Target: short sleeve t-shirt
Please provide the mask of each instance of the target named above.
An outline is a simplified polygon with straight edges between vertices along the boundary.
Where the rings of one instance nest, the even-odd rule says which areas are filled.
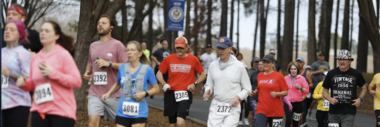
[[[357,95],[357,86],[362,87],[366,82],[363,77],[362,73],[352,68],[350,68],[345,72],[341,72],[339,68],[336,68],[330,71],[329,71],[322,86],[327,89],[331,89],[331,97],[337,97],[338,103],[334,105],[330,104],[330,108],[329,113],[340,114],[356,114],[356,107],[351,105],[354,103],[353,100],[358,98]]]
[[[205,53],[201,55],[200,60],[202,60],[205,64],[204,63],[203,68],[207,75],[208,71],[208,68],[211,62],[217,59],[217,56],[213,53],[209,54]]]
[[[165,49],[161,48],[157,50],[153,53],[154,58],[155,56],[156,58],[159,62],[162,62],[163,60],[164,59],[168,56],[170,55],[170,50],[169,49],[163,50]]]
[[[199,74],[203,73],[204,71],[202,66],[197,57],[194,56],[188,53],[188,56],[187,56],[183,58],[179,58],[176,53],[170,55],[164,59],[161,63],[159,67],[159,70],[164,74],[168,73],[169,75],[169,79],[167,83],[171,86],[171,90],[176,91],[187,90],[188,85],[189,85],[195,82],[195,71]]]
[[[318,83],[322,81],[323,79],[323,73],[324,73],[329,70],[330,70],[330,68],[329,63],[325,61],[322,63],[318,61],[314,62],[311,66],[311,71],[317,71],[323,69],[324,71],[325,72],[314,75],[317,79],[317,81]]]
[[[372,88],[376,88],[376,93],[374,97],[374,110],[380,110],[380,73],[379,73],[374,76],[372,81],[370,85]]]
[[[122,105],[123,107],[123,102],[131,102],[140,103],[133,98],[134,92],[131,92],[131,99],[127,100],[124,99],[124,94],[121,94],[116,114],[118,116],[126,118],[147,118],[148,116],[148,109],[147,101],[141,102],[139,105],[139,115],[135,116],[131,116],[125,115],[123,113]],[[147,90],[150,83],[152,85],[157,83],[157,80],[154,74],[153,70],[149,65],[148,67],[145,74],[144,81],[144,91],[148,91]],[[119,69],[117,77],[117,82],[121,84],[121,88],[123,91],[124,85],[124,80],[126,79],[125,70],[125,64],[123,64],[119,66]],[[141,62],[139,68],[135,73],[131,74],[132,80],[135,80],[137,75],[141,68],[143,64]]]
[[[267,75],[264,74],[264,72],[259,73],[257,77],[257,81],[258,85],[256,89],[258,89],[259,93],[259,102],[256,108],[256,114],[262,113],[268,117],[283,117],[284,115],[283,105],[281,100],[279,96],[274,98],[270,95],[271,91],[277,92],[286,91],[289,89],[285,81],[283,74],[279,73],[280,72],[273,71],[271,74]]]
[[[114,63],[123,63],[127,62],[128,58],[126,54],[126,49],[124,45],[119,41],[115,39],[110,39],[109,41],[102,43],[98,41],[94,42],[90,45],[88,61],[87,62],[87,66],[93,67],[92,68],[93,81],[92,79],[91,84],[89,91],[89,95],[100,97],[104,94],[107,93],[116,82],[116,78],[117,76],[118,70],[113,68],[108,67],[102,70],[95,64],[94,60],[98,57],[105,60],[106,61],[111,61]],[[94,78],[95,74],[95,73],[105,77],[106,77],[106,82],[108,83],[101,85],[95,85],[94,83],[94,79],[99,77]],[[121,91],[120,89],[119,91],[110,96],[111,97],[120,97]],[[106,73],[106,75],[103,74]]]

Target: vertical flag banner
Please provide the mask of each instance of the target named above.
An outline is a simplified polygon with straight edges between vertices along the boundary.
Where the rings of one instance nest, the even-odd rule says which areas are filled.
[[[186,1],[187,0],[170,0],[169,5],[168,18],[168,28],[166,29],[173,31],[183,31],[184,27],[184,19],[185,13],[184,9]]]

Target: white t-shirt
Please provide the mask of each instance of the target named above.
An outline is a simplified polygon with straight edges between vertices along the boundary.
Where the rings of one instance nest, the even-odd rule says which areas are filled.
[[[211,62],[217,59],[217,56],[213,53],[209,54],[205,53],[201,55],[200,60],[205,63],[203,66],[203,68],[206,73],[207,75],[208,73],[208,68]]]

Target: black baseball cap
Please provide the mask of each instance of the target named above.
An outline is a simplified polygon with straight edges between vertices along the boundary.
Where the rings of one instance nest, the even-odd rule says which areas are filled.
[[[212,48],[211,44],[207,44],[206,47],[207,48]]]
[[[262,60],[265,61],[271,62],[275,62],[274,56],[270,54],[267,54],[267,56],[266,54]]]

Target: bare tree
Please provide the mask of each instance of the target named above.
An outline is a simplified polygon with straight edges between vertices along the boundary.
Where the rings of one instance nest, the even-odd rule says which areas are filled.
[[[324,27],[323,31],[324,30],[322,34],[323,34],[323,38],[320,39],[323,40],[323,48],[319,51],[324,51],[326,55],[325,54],[325,59],[328,63],[329,59],[330,49],[331,29],[332,17],[332,12],[334,0],[324,0],[323,2],[327,3],[324,5],[326,6],[323,14],[322,14],[324,22],[323,27]]]
[[[378,20],[377,20],[373,4],[371,1],[359,0],[358,1],[358,3],[360,11],[359,15],[363,22],[367,30],[367,34],[372,45],[373,51],[373,56],[374,62],[373,60],[374,70],[374,74],[380,72],[380,66],[376,66],[376,65],[380,65],[380,44],[379,27]]]
[[[133,40],[137,40],[141,42],[142,40],[142,24],[144,19],[148,14],[152,13],[152,11],[156,5],[157,4],[157,0],[154,0],[153,4],[149,4],[149,9],[144,12],[143,12],[145,5],[150,1],[148,0],[140,0],[138,4],[137,4],[138,6],[135,14],[135,18],[134,18],[132,27],[131,27],[127,41]]]
[[[277,52],[281,53],[281,12],[282,14],[281,7],[281,1],[283,0],[278,0],[278,9],[277,13],[278,12],[277,27]],[[277,57],[278,62],[281,64],[282,60],[282,58],[281,57]]]
[[[228,17],[227,19],[228,11],[228,0],[222,0],[222,10],[221,17],[220,21],[221,19],[220,29],[220,33],[219,37],[227,36],[227,21]]]
[[[191,40],[190,35],[190,16],[191,2],[192,1],[188,0],[186,2],[186,14],[185,29],[185,37],[187,40]]]
[[[261,7],[259,8],[261,9],[260,14],[261,12],[260,17],[260,58],[263,58],[265,54],[264,55],[265,48],[266,32],[267,17],[268,13],[270,0],[267,1],[267,5],[265,9],[267,10],[264,10],[264,4],[265,4],[264,0],[260,0],[260,2],[259,2]]]
[[[349,17],[350,7],[350,0],[345,0],[344,16],[343,28],[343,32],[341,45],[341,49],[349,49],[349,29],[350,31],[349,21],[350,15]]]
[[[212,9],[213,11],[212,6],[212,0],[208,0],[207,3],[207,34],[206,43],[205,43],[206,45],[209,44],[211,45],[212,43],[212,36],[211,32],[212,26],[211,28],[212,22]]]
[[[316,45],[315,38],[316,40],[315,33],[315,1],[317,0],[309,0],[309,6],[308,23],[308,51],[307,49],[308,55],[308,62],[311,63],[315,61],[316,61]]]
[[[369,45],[368,41],[368,37],[366,28],[363,22],[363,19],[360,19],[359,30],[359,35],[358,40],[359,40],[358,44],[357,63],[356,69],[361,72],[367,72],[367,65],[368,49],[368,45]]]
[[[290,63],[293,59],[293,47],[294,29],[294,22],[295,4],[295,0],[285,0],[285,14],[284,33],[283,43],[282,47],[283,49],[281,53],[279,53],[283,59],[282,58],[281,68],[287,68],[288,63]]]
[[[147,44],[147,48],[149,51],[153,51],[152,50],[154,44],[153,39],[153,12],[149,13],[148,29],[148,35],[147,39],[148,38]],[[149,5],[155,4],[153,0],[149,0]]]
[[[258,19],[260,18],[259,14],[261,13],[260,10],[261,10],[260,7],[260,1],[258,0],[259,1],[255,4],[257,4],[256,19],[255,29],[253,47],[253,52],[252,56],[255,57],[256,56],[255,52],[256,54],[256,46],[257,34],[258,26],[259,28],[258,24],[260,20]]]
[[[338,28],[339,18],[339,14],[340,6],[339,8],[340,4],[340,0],[337,1],[336,12],[336,22],[335,27],[334,42],[334,58],[338,57],[337,56],[337,42]],[[338,66],[337,65],[337,61],[335,59],[334,61],[334,67]]]
[[[233,35],[234,21],[234,6],[235,0],[231,0],[231,9],[230,7],[231,11],[231,14],[230,18],[231,16],[230,21],[230,33],[229,37],[232,42],[233,40]],[[238,46],[237,47],[238,49]]]
[[[298,37],[299,27],[299,10],[300,0],[298,0],[297,5],[297,16],[296,31],[296,46],[294,47],[296,47],[295,51],[296,49],[295,54],[296,59],[298,56],[298,44],[299,44],[298,40],[299,36]]]

